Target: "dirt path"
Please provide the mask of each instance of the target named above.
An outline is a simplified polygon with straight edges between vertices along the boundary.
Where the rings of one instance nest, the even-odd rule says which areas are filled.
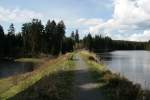
[[[98,90],[97,85],[99,84],[95,83],[90,74],[88,71],[88,68],[86,64],[79,55],[76,55],[75,59],[76,65],[75,80],[74,91],[74,95],[73,100],[104,100],[104,98],[100,92],[100,90]]]

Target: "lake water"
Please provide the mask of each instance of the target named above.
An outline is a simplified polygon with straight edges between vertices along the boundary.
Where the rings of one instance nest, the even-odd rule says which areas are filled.
[[[0,78],[4,78],[15,75],[24,73],[28,72],[33,71],[34,67],[32,63],[26,63],[9,61],[0,61]]]
[[[110,70],[117,73],[120,73],[120,75],[124,76],[135,83],[139,83],[144,88],[150,89],[150,51],[112,51],[114,52],[103,53],[97,54],[101,56],[105,65],[107,65]]]

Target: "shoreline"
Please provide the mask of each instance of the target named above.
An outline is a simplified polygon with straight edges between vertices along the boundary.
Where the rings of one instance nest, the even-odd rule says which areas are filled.
[[[147,98],[146,100],[150,97],[150,91],[142,89],[140,85],[139,84],[135,84],[131,81],[126,78],[127,77],[121,76],[117,73],[114,73],[108,69],[106,65],[97,62],[96,59],[96,55],[95,53],[91,53],[87,51],[81,51],[80,54],[84,59],[86,63],[90,66],[89,69],[94,79],[98,81],[99,83],[99,88],[103,90],[104,90],[104,94],[108,94],[107,95],[110,99],[111,100],[131,100],[132,97],[132,100],[144,100],[141,98]],[[93,58],[92,60],[88,58]]]

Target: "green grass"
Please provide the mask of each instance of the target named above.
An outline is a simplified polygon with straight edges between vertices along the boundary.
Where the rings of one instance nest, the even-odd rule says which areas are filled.
[[[83,57],[83,58],[88,65],[89,65],[89,70],[94,79],[99,83],[99,88],[103,93],[104,94],[108,97],[108,100],[142,100],[143,96],[145,96],[146,100],[150,100],[148,98],[150,97],[150,93],[149,91],[145,91],[141,89],[140,85],[136,84],[134,84],[130,81],[125,78],[126,77],[121,77],[119,74],[113,73],[112,72],[108,70],[106,66],[100,63],[97,63],[97,59],[94,53],[91,53],[87,51],[82,51],[78,53]],[[92,61],[91,59],[92,57]],[[93,60],[94,59],[96,60]]]
[[[41,59],[37,58],[18,58],[20,59],[16,59],[15,61],[20,62],[27,62],[38,63],[42,61]]]
[[[73,55],[73,54],[69,53],[71,54],[67,54],[57,58],[57,59],[50,60],[41,65],[41,67],[40,67],[34,71],[33,72],[20,75],[12,77],[8,77],[10,78],[0,80],[0,98],[1,100],[5,100],[9,98],[11,98],[17,95],[18,95],[24,91],[28,90],[29,87],[32,87],[39,82],[46,77],[50,77],[51,75],[53,76],[55,74],[63,71],[63,72],[67,71],[71,71],[72,67],[73,69],[74,63],[72,60],[68,60],[71,58],[69,57]],[[38,60],[28,59],[21,59],[21,61],[36,61]],[[72,75],[69,77],[71,80]],[[57,81],[59,81],[61,83],[58,79]],[[65,79],[64,83],[66,81]]]

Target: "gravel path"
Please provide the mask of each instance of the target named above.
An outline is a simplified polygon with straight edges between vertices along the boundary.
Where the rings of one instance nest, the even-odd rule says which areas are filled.
[[[102,94],[101,94],[99,89],[97,87],[99,86],[97,86],[98,84],[94,82],[94,81],[91,76],[89,72],[88,73],[88,68],[86,64],[83,60],[79,55],[76,55],[75,59],[76,65],[75,79],[74,88],[74,95],[73,100],[104,100],[104,98]]]

